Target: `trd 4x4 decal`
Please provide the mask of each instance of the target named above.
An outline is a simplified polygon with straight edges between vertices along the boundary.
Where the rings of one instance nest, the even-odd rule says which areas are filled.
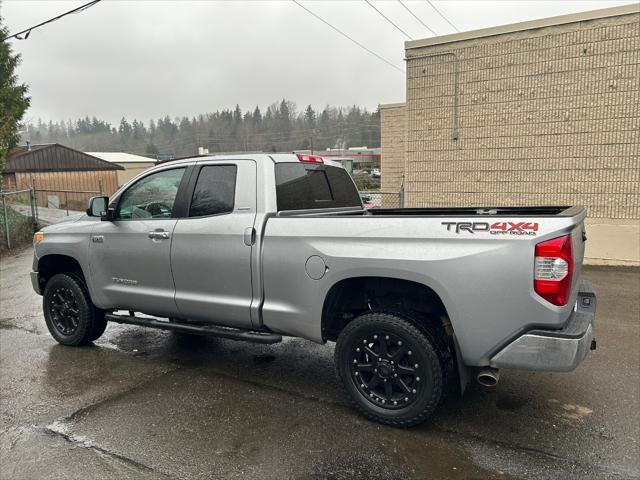
[[[447,231],[452,231],[456,233],[465,232],[473,234],[477,232],[487,232],[492,235],[536,235],[540,224],[531,222],[508,222],[495,222],[491,224],[486,222],[440,222],[447,227]]]

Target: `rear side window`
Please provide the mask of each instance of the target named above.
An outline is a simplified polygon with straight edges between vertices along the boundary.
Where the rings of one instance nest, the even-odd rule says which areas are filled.
[[[217,165],[213,166],[205,166],[201,168],[195,187],[189,210],[189,217],[217,215],[233,211],[236,185],[237,167],[234,165]]]
[[[361,207],[361,200],[359,194],[348,173],[342,168],[320,164],[298,162],[298,163],[277,163],[275,169],[277,204],[278,211],[289,210],[348,207]]]

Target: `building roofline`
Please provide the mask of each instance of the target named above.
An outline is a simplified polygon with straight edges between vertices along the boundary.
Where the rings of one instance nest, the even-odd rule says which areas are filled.
[[[640,13],[640,3],[632,3],[632,4],[564,15],[492,27],[447,35],[409,41],[405,41],[405,50],[417,49],[418,48],[438,45],[455,42],[523,31],[584,21],[599,19],[616,16],[634,14]]]
[[[90,157],[106,166],[112,167],[105,170],[111,169],[118,170],[124,170],[124,167],[119,165],[115,165],[107,161],[102,159],[73,148],[59,143],[55,143],[45,148],[49,148],[52,146],[58,146],[68,150],[76,152]]]
[[[126,152],[117,152],[109,151],[103,152],[87,151],[83,153],[110,163],[157,163],[157,160],[155,158],[147,157],[141,155],[133,154]],[[107,158],[102,156],[103,154],[110,156],[125,156],[122,158]]]
[[[404,107],[406,106],[406,102],[397,102],[399,103],[395,103],[379,104],[378,107],[379,109],[394,108]]]
[[[51,143],[47,144],[39,144],[35,149],[19,151],[7,156],[7,162],[3,173],[19,173],[34,172],[57,171],[74,171],[66,168],[60,169],[47,167],[30,169],[20,169],[15,166],[16,160],[22,157],[26,157],[36,153],[38,153],[57,147],[68,150],[72,152],[86,156],[97,162],[100,165],[104,165],[105,168],[76,169],[76,171],[87,171],[120,170],[125,170],[121,165],[114,164],[80,151],[59,143]],[[24,147],[18,147],[22,149]]]

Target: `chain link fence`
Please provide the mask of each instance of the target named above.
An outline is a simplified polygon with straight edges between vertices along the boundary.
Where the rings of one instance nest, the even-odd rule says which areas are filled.
[[[92,191],[86,190],[77,190],[47,189],[35,188],[36,210],[36,215],[40,219],[39,208],[43,208],[49,210],[57,210],[63,212],[67,215],[80,213],[86,210],[90,198],[94,196],[99,196],[103,194],[101,190]],[[50,223],[45,218],[44,220],[46,223]]]
[[[89,200],[92,196],[98,196],[103,194],[104,190],[102,180],[98,180],[98,188],[94,190],[64,189],[59,189],[37,185],[35,179],[32,182],[31,188],[35,193],[36,205],[41,207],[65,210],[68,216],[70,211],[85,211]]]
[[[360,194],[364,207],[369,209],[382,208],[403,208],[404,201],[402,191],[396,192],[370,191],[361,191]]]
[[[37,227],[37,219],[35,199],[32,189],[26,189],[12,192],[0,192],[1,202],[0,217],[0,250],[3,251],[23,245],[31,241],[34,232]]]
[[[1,203],[0,208],[0,250],[7,250],[18,247],[30,242],[33,234],[37,229],[39,225],[54,224],[66,216],[83,213],[86,208],[91,197],[102,195],[102,185],[100,184],[98,190],[72,190],[35,188],[6,192],[0,192]]]

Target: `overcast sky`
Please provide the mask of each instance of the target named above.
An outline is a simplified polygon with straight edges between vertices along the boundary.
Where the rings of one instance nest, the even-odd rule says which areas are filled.
[[[91,8],[34,31],[26,41],[12,40],[13,50],[22,54],[22,64],[18,70],[19,79],[29,85],[32,102],[25,119],[66,119],[89,115],[116,122],[123,116],[146,121],[167,114],[174,116],[192,115],[240,105],[244,110],[285,98],[295,101],[300,109],[309,104],[321,109],[324,105],[360,105],[374,110],[378,104],[403,101],[405,96],[405,76],[341,36],[292,1],[130,1],[104,0]],[[433,0],[435,5],[461,32],[504,24],[632,3],[628,0],[474,1]],[[327,1],[299,0],[303,5],[395,65],[404,69],[404,36],[364,1]],[[89,1],[42,1],[4,0],[0,5],[2,18],[12,34]],[[413,38],[434,36],[396,0],[384,0],[371,3]],[[403,3],[438,35],[454,33],[454,29],[424,0],[408,0]]]

